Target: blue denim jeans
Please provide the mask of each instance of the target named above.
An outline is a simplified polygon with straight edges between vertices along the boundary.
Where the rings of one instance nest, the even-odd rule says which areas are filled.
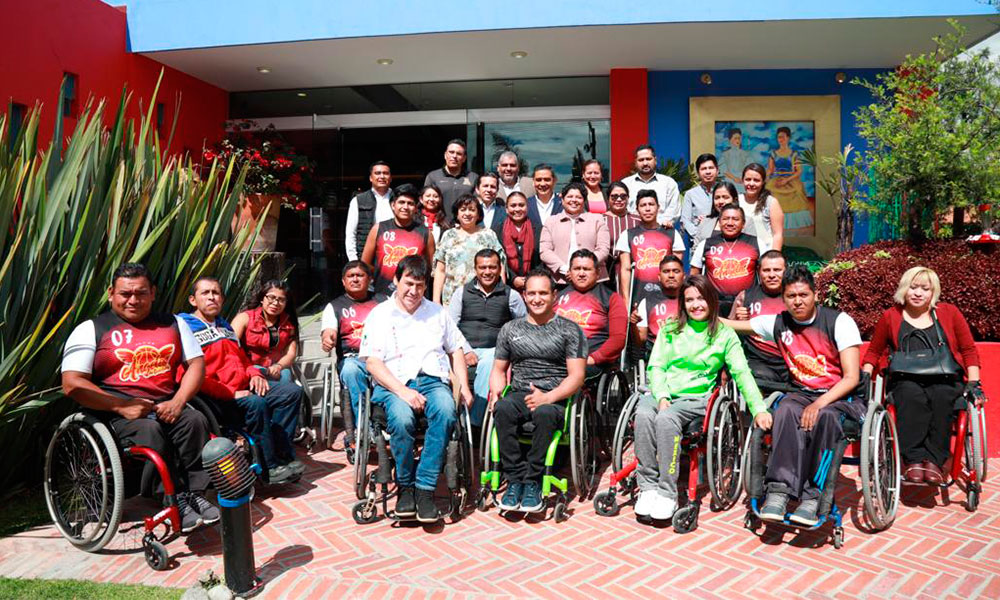
[[[359,407],[359,403],[365,396],[371,382],[370,376],[366,368],[366,362],[355,356],[346,356],[337,364],[338,374],[343,385],[347,389],[350,398],[353,415],[357,418]]]
[[[434,491],[443,464],[446,447],[456,419],[456,407],[450,386],[447,382],[439,378],[421,374],[406,383],[407,387],[416,390],[427,399],[423,410],[428,422],[419,464],[415,469],[414,447],[418,417],[413,408],[381,385],[376,386],[371,401],[385,408],[391,449],[395,463],[398,487],[414,487],[423,490]]]
[[[281,383],[293,383],[294,379],[293,378],[292,370],[288,368],[284,368],[280,373],[279,379],[277,381]],[[267,368],[259,366],[255,367],[261,372],[262,376],[270,382],[275,381],[269,377]]]
[[[305,394],[301,387],[293,383],[269,381],[269,388],[264,396],[253,394],[235,400],[237,405],[243,409],[247,431],[261,447],[268,468],[288,463],[295,456],[292,443],[297,429],[300,405],[305,399]]]
[[[477,348],[472,350],[476,355],[478,360],[473,387],[474,401],[470,411],[470,420],[472,425],[479,426],[483,423],[488,404],[489,380],[494,360],[495,348]]]

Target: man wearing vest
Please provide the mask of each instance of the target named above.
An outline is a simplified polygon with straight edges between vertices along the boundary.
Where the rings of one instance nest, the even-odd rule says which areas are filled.
[[[473,389],[475,399],[469,415],[473,426],[480,426],[484,419],[489,389],[489,378],[492,367],[497,336],[502,326],[513,319],[526,316],[526,309],[521,296],[500,280],[501,260],[496,250],[485,248],[474,255],[475,278],[453,294],[448,310],[467,342],[464,348],[467,366],[476,368]]]
[[[719,293],[720,307],[720,315],[730,315],[736,295],[751,287],[755,282],[759,258],[761,254],[769,249],[758,237],[744,233],[745,217],[743,209],[734,203],[721,208],[719,220],[719,231],[697,245],[691,255],[690,270],[692,274],[703,274],[708,278]]]
[[[205,376],[200,393],[216,403],[227,420],[231,419],[245,425],[247,431],[261,448],[268,471],[268,482],[274,486],[299,480],[305,469],[304,465],[296,459],[292,442],[296,429],[301,402],[306,401],[304,390],[293,382],[268,381],[246,356],[230,324],[219,315],[225,300],[219,281],[212,277],[203,276],[196,279],[189,300],[194,312],[179,315],[190,327],[204,354]]]
[[[861,419],[867,410],[862,398],[855,397],[860,378],[860,335],[857,325],[849,315],[816,304],[815,285],[811,271],[798,264],[785,272],[782,288],[786,310],[778,315],[761,315],[746,321],[723,320],[741,334],[757,333],[763,340],[775,342],[790,372],[792,383],[801,390],[784,395],[773,410],[773,426],[765,416],[764,429],[772,428],[772,448],[765,477],[766,496],[760,515],[763,520],[783,521],[789,498],[799,499],[799,504],[789,520],[807,527],[819,523],[818,505],[835,447],[843,435],[842,422],[844,418]]]
[[[659,331],[672,321],[677,321],[679,308],[679,291],[684,280],[683,261],[671,253],[661,260],[659,266],[659,289],[643,298],[630,316],[630,322],[633,327],[633,343],[642,350],[642,357],[647,360]]]
[[[201,349],[185,322],[168,314],[152,314],[156,290],[149,270],[142,264],[126,263],[114,270],[108,296],[111,310],[78,325],[70,335],[64,348],[62,367],[62,388],[64,393],[85,408],[106,413],[119,442],[148,447],[158,452],[168,466],[178,492],[175,499],[182,519],[181,532],[188,533],[203,524],[219,521],[219,511],[203,498],[210,481],[201,461],[201,452],[210,435],[207,417],[185,404],[199,391],[204,375],[204,361]],[[141,489],[150,494],[156,482],[156,469],[148,461],[144,467]],[[182,362],[186,369],[182,377],[177,376]],[[163,488],[160,482],[156,491],[162,494]]]
[[[730,318],[744,321],[761,315],[778,315],[786,309],[782,295],[782,281],[786,267],[786,260],[779,250],[770,250],[761,255],[758,265],[758,275],[759,283],[739,294],[736,298]],[[789,381],[789,372],[776,343],[766,341],[756,334],[746,336],[741,336],[748,363],[759,385],[763,382],[772,382],[785,383]]]
[[[371,165],[369,179],[372,185],[371,189],[360,194],[351,199],[349,206],[345,231],[345,244],[348,260],[359,260],[368,235],[373,225],[392,218],[391,203],[392,196],[391,183],[391,174],[389,165],[383,161],[377,161]]]
[[[424,186],[434,185],[441,191],[443,211],[450,218],[452,214],[452,208],[459,197],[465,194],[473,194],[477,183],[477,174],[470,171],[465,167],[467,156],[466,143],[460,139],[454,139],[448,142],[444,155],[445,163],[443,167],[430,172],[425,177]]]
[[[342,271],[342,282],[345,293],[326,305],[322,313],[321,328],[321,343],[324,352],[336,349],[338,376],[348,392],[352,416],[358,414],[359,403],[366,395],[372,381],[366,367],[366,363],[358,357],[366,319],[375,306],[387,298],[383,295],[370,293],[369,288],[372,278],[371,268],[360,260],[347,262]],[[349,423],[345,415],[345,443],[349,461],[353,462],[354,426],[353,418]]]
[[[419,255],[424,256],[428,263],[432,263],[435,250],[435,244],[431,230],[416,220],[419,192],[412,184],[403,184],[397,187],[391,202],[392,217],[373,226],[368,234],[362,253],[361,260],[373,268],[374,278],[373,288],[377,293],[391,295],[395,288],[394,275],[398,263],[406,256]]]
[[[580,326],[588,342],[587,377],[599,374],[602,367],[612,365],[617,362],[624,347],[628,324],[628,312],[620,295],[604,286],[598,286],[597,256],[588,249],[578,249],[571,256],[568,278],[571,285],[558,294],[556,301],[556,313]]]

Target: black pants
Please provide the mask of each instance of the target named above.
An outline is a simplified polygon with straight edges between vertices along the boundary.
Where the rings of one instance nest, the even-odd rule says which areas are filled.
[[[201,451],[209,439],[209,425],[205,415],[186,405],[177,420],[172,424],[167,424],[154,418],[126,419],[116,415],[110,419],[110,424],[123,446],[146,446],[158,452],[169,468],[177,491],[204,492],[210,484],[209,476],[202,466]],[[141,489],[144,493],[163,492],[163,487],[155,467],[151,462],[144,461]]]
[[[539,481],[543,473],[546,454],[554,432],[562,428],[564,422],[565,404],[562,402],[540,406],[533,411],[529,410],[524,401],[526,392],[512,391],[494,405],[494,415],[502,469],[509,482]],[[533,423],[535,428],[532,437],[532,443],[526,457],[523,457],[518,437],[518,426],[529,421]]]
[[[917,463],[928,460],[942,467],[950,455],[949,441],[950,443],[951,419],[955,401],[962,394],[963,386],[958,383],[926,383],[903,379],[893,383],[890,389],[896,409],[897,427],[903,463]]]
[[[779,383],[789,383],[789,375],[786,367],[782,364],[780,367],[776,365],[748,357],[747,361],[755,380],[760,384],[760,382]]]
[[[821,409],[812,430],[806,431],[800,428],[800,420],[804,409],[812,403],[817,396],[802,393],[790,393],[783,396],[773,414],[772,447],[765,478],[767,493],[784,493],[801,500],[818,499],[823,489],[837,444],[843,436],[842,419],[849,416],[856,419],[866,408],[859,402],[850,403],[845,400],[839,400]]]

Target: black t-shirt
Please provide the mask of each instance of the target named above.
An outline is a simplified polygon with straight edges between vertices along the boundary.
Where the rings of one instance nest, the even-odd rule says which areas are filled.
[[[500,331],[496,342],[495,359],[510,362],[512,371],[511,387],[516,391],[529,392],[531,383],[541,391],[549,391],[557,387],[568,374],[566,359],[586,359],[588,344],[581,328],[564,317],[556,316],[543,325],[532,324],[525,318],[516,319],[505,324]]]

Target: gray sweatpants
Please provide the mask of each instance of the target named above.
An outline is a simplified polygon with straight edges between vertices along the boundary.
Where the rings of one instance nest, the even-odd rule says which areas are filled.
[[[693,420],[704,418],[708,397],[696,398],[685,398],[673,400],[665,410],[658,410],[658,402],[649,394],[645,394],[637,404],[635,420],[635,453],[638,461],[637,480],[640,491],[656,490],[662,495],[676,500],[682,437],[685,427]]]

